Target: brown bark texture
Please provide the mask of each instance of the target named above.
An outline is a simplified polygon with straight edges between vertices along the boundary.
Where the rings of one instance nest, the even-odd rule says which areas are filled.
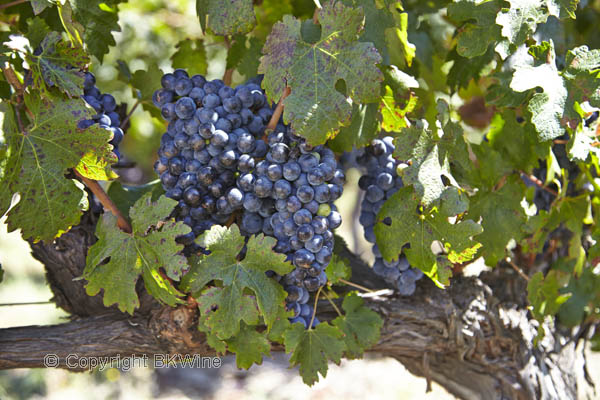
[[[510,268],[498,268],[477,278],[456,276],[448,289],[441,290],[425,279],[420,282],[416,293],[409,297],[398,296],[381,281],[360,258],[345,249],[344,253],[351,261],[354,282],[378,291],[365,295],[366,304],[381,315],[385,322],[380,341],[369,351],[399,360],[411,373],[438,383],[460,399],[578,399],[590,387],[579,388],[577,377],[584,373],[583,352],[580,342],[582,334],[546,325],[546,336],[537,347],[533,345],[538,323],[531,320],[527,310],[525,280]],[[89,297],[84,290],[85,281],[76,279],[83,271],[87,249],[95,240],[94,233],[96,218],[87,213],[79,225],[50,244],[31,243],[33,255],[44,264],[56,304],[72,315],[70,322],[51,326],[26,326],[0,330],[0,369],[44,367],[46,354],[57,354],[61,368],[66,368],[65,359],[70,353],[80,357],[128,357],[132,355],[183,354],[214,355],[204,336],[195,329],[196,310],[186,306],[172,308],[159,305],[139,287],[141,306],[133,317],[122,313],[114,307],[105,308],[100,296]],[[334,315],[328,302],[319,305],[319,320],[326,320]],[[272,351],[283,351],[282,347],[274,343]]]

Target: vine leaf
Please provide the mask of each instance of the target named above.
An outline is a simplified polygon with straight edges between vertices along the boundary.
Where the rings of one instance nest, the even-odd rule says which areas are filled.
[[[54,3],[48,0],[32,0],[30,1],[34,14],[34,15],[38,15],[42,12],[48,7],[54,5]]]
[[[560,73],[556,67],[553,43],[544,42],[540,46],[531,46],[529,53],[534,59],[534,65],[521,65],[516,68],[510,86],[515,91],[522,92],[539,87],[543,89],[543,93],[534,93],[528,104],[528,110],[532,115],[531,120],[535,127],[540,141],[550,140],[562,136],[565,132],[565,126],[575,129],[581,121],[581,116],[575,111],[575,105],[588,100],[593,107],[600,107],[600,61],[600,50],[589,51],[585,46],[579,47],[567,53],[566,61],[567,67]]]
[[[35,94],[25,94],[25,104],[35,118],[20,132],[16,124],[13,109],[5,103],[0,103],[0,110],[4,114],[3,129],[7,147],[7,159],[3,174],[0,178],[0,215],[4,215],[10,206],[13,194],[19,193],[20,201],[9,211],[7,223],[10,232],[20,227],[24,238],[30,238],[35,241],[42,240],[51,240],[65,232],[72,226],[78,223],[83,210],[87,209],[88,203],[86,194],[80,182],[64,177],[69,169],[77,167],[78,171],[87,177],[90,170],[104,169],[107,165],[117,161],[108,142],[111,137],[110,131],[94,126],[84,130],[77,129],[77,123],[84,119],[90,119],[93,114],[81,99],[69,99],[53,95],[41,97]],[[46,215],[43,225],[39,220],[39,215]]]
[[[285,259],[285,255],[274,253],[272,249],[277,241],[273,238],[262,235],[251,237],[246,245],[245,259],[237,260],[238,256],[244,247],[245,239],[240,233],[236,224],[229,228],[216,226],[201,236],[199,240],[200,245],[211,251],[210,255],[192,259],[192,268],[182,281],[183,291],[191,291],[200,303],[210,302],[218,307],[218,316],[208,320],[209,327],[219,333],[219,337],[223,339],[236,334],[239,330],[240,321],[244,319],[251,325],[248,297],[244,295],[246,289],[254,293],[260,314],[264,319],[269,330],[277,318],[279,310],[283,307],[286,293],[278,282],[266,276],[264,272],[271,270],[283,276],[294,268]],[[217,297],[214,292],[200,293],[206,284],[214,280],[221,281],[224,287]],[[210,294],[212,300],[202,298]]]
[[[177,49],[171,58],[173,68],[181,68],[199,74],[206,74],[208,66],[206,51],[202,40],[192,40],[186,39],[179,42],[176,46]]]
[[[250,37],[248,40],[248,48],[246,45],[246,36],[241,35],[236,37],[228,52],[226,64],[226,69],[236,69],[240,74],[249,78],[256,75],[260,61],[261,53],[264,42],[254,37]]]
[[[368,0],[342,0],[345,5],[353,7],[362,7],[365,17],[365,28],[359,40],[373,43],[382,56],[382,63],[386,65],[394,64],[400,66],[406,65],[410,66],[415,54],[415,47],[408,42],[407,34],[408,22],[407,13],[401,13],[397,3],[387,5]]]
[[[404,183],[414,185],[416,191],[421,197],[421,202],[427,206],[438,200],[446,189],[446,185],[441,177],[445,177],[453,186],[458,186],[451,172],[451,163],[456,168],[462,167],[466,169],[470,166],[467,147],[463,137],[463,131],[457,124],[450,122],[445,126],[442,137],[426,128],[423,122],[408,128],[404,128],[394,141],[396,148],[393,155],[412,164],[404,172],[403,177]]]
[[[197,14],[201,24],[202,30],[206,31],[207,29],[218,35],[226,35],[245,34],[250,32],[256,24],[256,17],[254,13],[252,0],[196,0],[196,6]]]
[[[178,281],[189,267],[186,258],[180,253],[184,246],[175,242],[175,237],[189,233],[191,229],[182,222],[175,222],[174,220],[162,221],[168,217],[177,202],[162,196],[155,202],[151,201],[152,193],[147,193],[136,202],[130,211],[132,230],[131,235],[122,231],[117,227],[117,218],[110,213],[104,213],[99,220],[96,230],[97,241],[89,250],[83,276],[87,280],[86,291],[89,296],[97,295],[103,288],[105,307],[116,303],[121,311],[131,314],[140,305],[136,289],[136,284],[141,274],[148,293],[161,302],[173,306],[182,302],[179,298],[184,295],[173,286],[169,278]],[[161,271],[161,267],[165,271],[166,277]]]
[[[379,88],[383,75],[376,65],[381,62],[381,57],[372,43],[358,42],[358,36],[364,25],[364,14],[360,8],[349,8],[338,2],[326,2],[318,13],[321,30],[320,38],[314,43],[305,42],[301,34],[301,22],[292,16],[286,15],[282,22],[276,23],[266,42],[258,71],[265,74],[263,86],[270,99],[277,101],[287,85],[291,88],[291,94],[284,101],[284,121],[291,124],[296,133],[304,137],[312,144],[320,144],[333,137],[340,126],[350,124],[352,115],[352,104],[348,101],[348,97],[357,103],[377,102],[379,95]],[[339,79],[345,82],[347,97],[336,90],[336,83]]]
[[[340,279],[350,279],[351,273],[351,269],[346,259],[343,258],[334,253],[329,263],[326,268],[326,272],[329,284],[333,285],[338,283]]]
[[[476,238],[482,245],[482,255],[486,261],[487,265],[495,265],[506,256],[506,247],[510,239],[519,241],[524,237],[523,229],[527,219],[525,212],[520,203],[525,194],[525,188],[518,177],[513,176],[497,191],[480,190],[471,200],[471,204],[468,215],[475,220],[482,218],[483,232]]]
[[[501,1],[495,0],[477,3],[467,0],[461,0],[448,5],[448,16],[451,20],[465,24],[459,31],[458,36],[457,51],[459,55],[470,58],[483,55],[485,54],[490,44],[501,39],[501,27],[496,24],[496,17],[501,8]]]
[[[242,323],[242,326],[238,334],[227,342],[228,349],[232,352],[236,354],[236,364],[238,368],[248,369],[254,364],[258,365],[262,364],[263,355],[270,357],[270,345],[265,332],[257,332],[255,327]]]
[[[508,39],[511,44],[517,46],[525,42],[528,37],[535,32],[538,24],[545,23],[550,14],[547,5],[541,2],[532,2],[528,0],[508,0],[510,7],[502,10],[498,14],[496,18],[496,23],[502,27],[501,31],[502,35]]]
[[[352,117],[350,125],[341,127],[339,134],[334,137],[328,144],[331,149],[337,152],[352,151],[353,146],[359,147],[363,147],[370,143],[378,134],[380,130],[380,123],[381,115],[379,111],[377,103],[370,103],[361,105],[353,104]]]
[[[392,220],[389,226],[383,223],[377,223],[374,228],[377,241],[383,257],[387,260],[395,260],[402,251],[405,244],[410,244],[410,248],[404,250],[410,265],[420,269],[439,286],[447,285],[451,274],[450,268],[452,262],[461,263],[472,259],[480,245],[470,238],[482,232],[481,226],[471,220],[465,220],[450,224],[449,218],[465,212],[468,206],[467,198],[458,192],[457,188],[449,187],[439,206],[435,205],[429,208],[421,208],[420,197],[412,186],[406,186],[393,195],[385,202],[377,216],[378,221],[382,221],[388,217]],[[445,252],[437,255],[432,251],[432,245],[434,241],[440,242]],[[388,240],[391,236],[395,240]],[[418,213],[419,208],[423,209]]]
[[[27,27],[28,25],[27,33],[27,37],[32,49],[36,49],[48,34],[50,32],[50,28],[44,19],[38,17],[27,20]]]
[[[232,337],[240,332],[240,324],[242,320],[249,325],[256,325],[259,321],[259,314],[254,297],[247,295],[240,294],[243,290],[238,291],[234,282],[231,288],[212,287],[205,290],[197,299],[199,310],[205,326],[210,329],[210,332],[222,340]],[[230,317],[233,315],[237,316],[234,318]]]
[[[155,91],[162,87],[161,84],[161,78],[164,73],[157,65],[153,63],[146,70],[138,70],[133,73],[131,81],[132,87],[132,95],[140,101],[144,110],[149,112],[153,116],[157,118],[161,118],[161,111],[152,103],[152,96]]]
[[[31,54],[27,54],[26,58],[31,68],[34,86],[39,89],[46,96],[48,88],[56,86],[70,97],[83,96],[83,84],[84,76],[82,71],[89,62],[89,58],[81,48],[71,47],[70,43],[66,42],[61,39],[61,35],[57,32],[50,32],[43,40],[39,47],[41,51],[39,55]]]
[[[382,129],[389,132],[398,131],[407,126],[406,114],[407,114],[414,110],[417,104],[417,97],[410,92],[407,93],[407,97],[403,105],[396,101],[391,87],[386,85],[386,90],[385,95],[381,97],[380,109],[382,117],[381,128]]]
[[[102,62],[104,55],[109,52],[109,47],[116,44],[112,32],[120,32],[121,29],[118,23],[117,6],[124,0],[70,0],[74,18],[84,27],[84,41],[90,53],[98,58]]]
[[[354,293],[351,293],[343,299],[342,307],[345,311],[345,315],[336,317],[332,322],[334,326],[338,327],[344,334],[343,339],[346,345],[345,356],[351,359],[357,359],[362,357],[364,350],[372,346],[378,342],[380,335],[380,331],[383,325],[383,320],[377,313],[364,306],[364,300]]]
[[[301,323],[294,323],[284,334],[285,351],[292,354],[290,358],[290,367],[300,365],[299,370],[305,384],[312,386],[318,379],[318,372],[325,378],[328,368],[328,359],[339,365],[345,346],[344,342],[340,340],[343,336],[342,331],[338,328],[322,322],[313,329],[306,329]]]
[[[529,304],[531,305],[532,314],[538,321],[543,322],[545,316],[557,314],[562,305],[571,297],[571,293],[559,294],[562,286],[559,281],[558,271],[552,270],[544,277],[542,272],[535,273],[530,279],[527,286]],[[535,341],[542,339],[545,333],[542,323]]]

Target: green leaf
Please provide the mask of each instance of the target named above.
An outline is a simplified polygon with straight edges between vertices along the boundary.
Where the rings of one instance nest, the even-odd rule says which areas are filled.
[[[28,28],[27,33],[27,37],[33,50],[36,49],[44,39],[50,31],[50,29],[46,22],[41,17],[35,17],[27,21]]]
[[[344,316],[338,316],[332,321],[333,325],[339,328],[344,334],[343,339],[346,345],[345,356],[351,359],[361,358],[365,350],[376,344],[380,336],[380,331],[383,325],[383,320],[377,313],[364,306],[364,300],[354,293],[350,293],[343,300],[342,307],[345,312]]]
[[[157,65],[153,63],[146,70],[138,70],[133,73],[131,83],[133,88],[132,93],[134,97],[141,101],[143,109],[149,112],[153,116],[160,119],[161,115],[160,110],[153,104],[152,99],[153,93],[157,90],[161,88],[161,78],[164,73]]]
[[[205,47],[203,40],[196,40],[184,39],[176,45],[177,51],[171,57],[173,68],[182,68],[193,74],[200,74],[205,75],[207,71],[208,65]]]
[[[463,24],[459,31],[458,36],[457,51],[459,55],[470,58],[485,54],[490,44],[501,38],[501,30],[500,26],[496,25],[496,16],[501,8],[501,2],[496,0],[482,2],[476,3],[469,0],[459,0],[447,6],[448,17],[452,20]]]
[[[31,5],[34,13],[35,15],[39,15],[42,12],[48,7],[54,5],[54,3],[49,0],[30,0]]]
[[[190,232],[190,228],[182,222],[175,222],[174,220],[162,221],[170,215],[177,202],[162,196],[155,202],[151,201],[152,193],[147,193],[137,201],[130,211],[133,232],[129,234],[118,229],[116,217],[109,213],[104,213],[99,220],[96,230],[97,241],[89,250],[83,276],[87,281],[86,290],[88,295],[93,296],[104,290],[104,306],[116,304],[121,311],[131,314],[140,305],[136,289],[136,282],[141,274],[148,293],[161,302],[172,306],[183,302],[179,299],[182,295],[167,278],[179,280],[188,268],[187,260],[181,253],[184,246],[176,243],[175,238]],[[166,277],[161,274],[161,268],[165,271]]]
[[[73,15],[78,22],[84,27],[84,41],[90,53],[96,57],[102,62],[105,54],[109,52],[109,47],[116,45],[112,32],[119,32],[122,30],[118,24],[117,6],[124,0],[69,0],[73,11]]]
[[[87,196],[80,182],[63,177],[71,168],[75,168],[85,176],[89,170],[102,169],[107,165],[116,161],[108,143],[111,137],[111,132],[95,126],[82,130],[77,128],[78,121],[89,119],[94,115],[81,99],[67,99],[60,96],[39,97],[34,94],[25,94],[25,105],[31,112],[34,118],[22,133],[17,127],[13,109],[5,103],[0,103],[0,109],[4,114],[3,132],[8,146],[7,159],[4,175],[0,180],[0,215],[4,214],[9,208],[13,194],[20,193],[20,201],[9,211],[7,220],[9,232],[20,228],[24,238],[30,238],[35,241],[42,240],[48,241],[65,232],[72,226],[78,223],[82,211],[88,207]],[[40,216],[44,216],[44,223],[40,223]]]
[[[290,358],[290,366],[300,365],[299,370],[305,384],[312,386],[319,379],[318,372],[325,378],[328,368],[328,359],[338,364],[340,363],[342,354],[345,349],[344,343],[341,339],[343,335],[339,328],[330,325],[326,323],[322,323],[318,325],[313,329],[305,329],[303,325],[299,323],[294,323],[284,334],[285,351],[292,354]]]
[[[404,183],[414,185],[416,191],[420,196],[423,204],[428,205],[439,199],[446,188],[442,175],[453,185],[458,186],[452,173],[451,169],[468,170],[471,164],[469,160],[467,147],[463,137],[463,132],[459,125],[452,122],[446,123],[441,137],[433,132],[425,128],[425,122],[421,122],[408,128],[403,129],[394,141],[396,148],[394,156],[404,161],[410,161],[410,165],[405,171],[403,177]]]
[[[481,254],[485,259],[487,265],[494,266],[506,256],[506,247],[511,239],[519,241],[524,237],[523,227],[526,222],[525,211],[520,203],[525,195],[525,189],[524,185],[518,176],[511,176],[499,190],[495,191],[480,190],[470,201],[469,216],[475,220],[482,219],[483,232],[476,238],[482,245]]]
[[[34,86],[40,89],[45,96],[47,88],[56,86],[70,97],[83,96],[83,70],[89,62],[89,58],[81,48],[72,47],[69,43],[62,40],[61,35],[57,32],[50,32],[40,44],[41,52],[39,55],[27,54],[26,58],[31,68]]]
[[[526,0],[506,0],[511,4],[509,8],[500,10],[496,18],[496,23],[502,27],[501,31],[502,35],[508,39],[511,44],[517,46],[521,44],[535,32],[538,24],[545,23],[549,15],[548,8],[545,3]]]
[[[253,8],[253,2],[250,0],[229,0],[225,1],[217,0],[196,0],[196,9],[203,31],[207,28],[215,34],[224,36],[226,35],[245,34],[251,31],[256,24],[256,18]],[[206,21],[208,16],[208,24]]]
[[[249,326],[242,323],[242,327],[237,335],[226,342],[230,351],[236,354],[236,364],[238,368],[248,369],[254,364],[258,365],[262,364],[263,355],[270,357],[270,344],[266,337],[265,332],[257,332],[255,327]]]
[[[388,9],[386,6],[370,0],[343,0],[343,3],[347,6],[356,8],[359,7],[364,11],[365,19],[365,25],[364,30],[360,38],[361,41],[373,43],[382,56],[382,63],[386,65],[396,64],[402,66],[406,64],[410,65],[415,51],[414,46],[408,42],[407,33],[407,23],[406,13],[401,13],[396,4],[390,4]],[[395,50],[399,53],[401,57],[393,57]]]
[[[374,228],[377,242],[383,256],[387,260],[397,259],[405,244],[410,244],[410,249],[403,250],[411,266],[420,269],[436,283],[441,286],[448,284],[451,272],[448,268],[450,262],[463,262],[473,258],[475,251],[480,245],[470,238],[481,233],[482,229],[480,225],[471,220],[460,220],[455,223],[450,223],[448,218],[457,215],[457,211],[465,212],[466,197],[447,194],[449,200],[441,201],[441,206],[423,209],[420,213],[416,213],[420,205],[420,197],[412,186],[408,186],[401,189],[385,202],[377,216],[377,221],[383,221],[386,217],[391,217],[391,224],[377,223]],[[447,254],[435,255],[432,250],[432,245],[433,241],[440,241]],[[446,190],[457,192],[456,188],[451,187]],[[464,205],[456,207],[457,202]]]
[[[533,168],[538,166],[538,159],[543,159],[547,157],[549,148],[549,142],[540,143],[537,139],[537,135],[532,124],[528,123],[518,123],[517,116],[513,110],[507,109],[501,114],[497,113],[494,117],[487,136],[489,144],[492,148],[500,153],[502,158],[511,164],[515,170],[525,171],[529,171]],[[484,149],[486,153],[494,151],[490,149]]]
[[[236,69],[240,74],[249,78],[256,75],[260,61],[261,53],[264,42],[254,37],[248,38],[249,47],[246,47],[246,36],[239,36],[234,41],[228,52],[226,66],[227,69]]]
[[[134,186],[128,185],[123,185],[121,182],[115,181],[110,184],[107,194],[124,216],[129,214],[129,209],[144,195],[149,192],[151,192],[153,201],[157,200],[164,192],[160,180],[156,180],[143,185]]]
[[[406,115],[414,110],[417,104],[417,99],[412,92],[408,92],[404,97],[402,103],[397,102],[395,96],[399,97],[399,93],[393,93],[391,87],[386,85],[386,94],[381,98],[380,109],[382,117],[381,128],[386,131],[398,131],[407,126],[407,122]]]
[[[326,268],[326,272],[329,284],[333,285],[338,283],[341,278],[346,280],[350,279],[351,273],[351,269],[346,259],[342,258],[334,253],[329,263]]]
[[[243,321],[248,325],[257,325],[259,321],[259,312],[254,298],[250,296],[241,294],[243,290],[238,290],[237,286],[237,282],[233,281],[231,287],[212,287],[207,289],[202,292],[201,296],[197,297],[198,305],[203,323],[215,336],[222,340],[233,337],[239,333],[241,321]],[[231,317],[235,314],[235,318]]]
[[[262,235],[251,237],[246,245],[246,254],[243,260],[237,259],[244,246],[245,239],[240,233],[236,224],[230,228],[216,226],[201,236],[200,244],[211,252],[210,256],[205,256],[193,259],[191,271],[182,279],[182,288],[186,291],[190,291],[201,300],[204,295],[199,293],[207,283],[214,280],[221,281],[223,285],[223,293],[219,299],[226,299],[229,303],[235,301],[238,305],[245,289],[252,291],[256,297],[258,308],[269,330],[275,321],[287,295],[279,283],[265,275],[265,271],[272,270],[282,276],[294,268],[290,263],[285,261],[285,255],[274,253],[272,249],[276,243],[276,239]],[[239,322],[242,318],[237,310],[222,302],[217,302],[218,306],[230,314],[228,323],[236,324],[232,336],[239,330]],[[225,321],[215,321],[211,328],[228,333],[232,331],[225,326]]]
[[[539,87],[543,89],[543,93],[535,93],[529,102],[528,109],[532,116],[531,120],[536,128],[540,140],[548,140],[556,138],[565,133],[565,126],[575,129],[581,121],[581,117],[574,106],[588,100],[593,107],[600,107],[600,50],[589,51],[584,45],[567,53],[565,70],[561,73],[557,70],[553,44],[545,42],[541,45],[532,47],[529,52],[534,58],[534,65],[521,65],[516,68],[510,86],[514,91],[522,92]]]
[[[532,313],[535,318],[542,321],[545,316],[550,315],[555,315],[563,304],[569,299],[570,295],[566,294],[561,295],[559,291],[561,287],[559,283],[556,271],[550,271],[545,278],[542,272],[535,273],[530,279],[527,286],[528,294],[528,300],[532,307]]]
[[[548,0],[546,5],[547,5],[550,14],[559,18],[564,18],[569,17],[575,19],[576,17],[575,12],[579,3],[579,0]]]
[[[288,14],[282,21],[274,25],[265,45],[259,71],[265,74],[263,86],[270,99],[277,102],[287,84],[291,89],[291,94],[284,101],[284,121],[291,124],[296,133],[304,137],[312,144],[319,144],[334,136],[340,125],[346,125],[351,122],[352,106],[346,97],[336,90],[335,85],[338,80],[343,80],[347,89],[347,94],[354,102],[365,103],[377,101],[382,74],[376,66],[382,59],[372,44],[357,41],[359,33],[363,26],[364,18],[362,10],[344,7],[341,3],[327,2],[318,13],[318,19],[321,25],[321,38],[315,43],[305,42],[301,36],[301,22]]]
[[[380,115],[378,104],[374,103],[361,105],[353,104],[352,119],[349,125],[341,128],[339,134],[328,143],[329,147],[336,152],[351,151],[354,145],[358,148],[366,146],[379,134],[381,114]]]

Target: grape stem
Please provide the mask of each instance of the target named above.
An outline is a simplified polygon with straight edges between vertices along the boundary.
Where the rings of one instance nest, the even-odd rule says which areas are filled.
[[[529,282],[529,278],[513,261],[509,259],[506,259],[506,260],[511,267],[524,279],[528,282]]]
[[[284,107],[283,102],[289,95],[291,92],[291,87],[286,86],[279,101],[267,126],[265,130],[274,130],[283,112]]]
[[[555,196],[558,196],[558,193],[552,189],[549,188],[545,186],[543,182],[541,181],[536,177],[532,175],[529,175],[522,171],[520,173],[536,185],[542,189],[550,193]]]
[[[123,215],[119,210],[114,203],[108,196],[104,190],[97,181],[87,178],[82,175],[76,170],[74,168],[74,172],[92,192],[98,199],[105,209],[109,211],[117,217],[117,224],[119,228],[123,231],[127,233],[132,233],[132,228],[129,222]]]
[[[317,305],[319,297],[320,294],[323,287],[322,285],[318,290],[315,296],[315,297],[312,316],[308,327],[308,330],[311,330],[316,315]]]
[[[328,293],[324,291],[324,294],[327,299],[339,316],[343,316],[343,315],[339,309],[333,301]]]
[[[225,85],[230,86],[231,86],[231,83],[234,70],[233,68],[227,68],[224,73],[222,79]],[[224,40],[224,42],[228,50],[228,52],[231,47],[231,42],[229,37],[225,35]]]
[[[26,2],[30,0],[15,0],[15,1],[2,5],[0,5],[0,9],[4,9],[9,7],[21,4]]]
[[[314,0],[315,5],[316,7],[313,16],[313,22],[315,25],[318,24],[318,14],[321,9],[322,9],[322,5],[321,5],[319,0]]]
[[[120,129],[124,129],[125,126],[130,119],[132,115],[140,103],[140,100],[137,100],[135,104],[134,104],[132,108],[126,116],[120,125]]]
[[[374,291],[358,284],[348,281],[342,278],[339,278],[338,280],[343,283],[349,286],[351,286],[364,291],[367,292],[371,293]]]

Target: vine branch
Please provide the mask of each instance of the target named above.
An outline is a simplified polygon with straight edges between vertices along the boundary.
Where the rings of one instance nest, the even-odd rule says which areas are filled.
[[[127,233],[132,233],[132,229],[131,225],[127,219],[122,214],[97,181],[87,178],[82,175],[76,170],[74,168],[74,172],[92,192],[98,199],[105,209],[109,211],[117,217],[117,224],[119,228],[123,231]]]
[[[279,101],[267,126],[266,129],[273,130],[274,130],[283,112],[284,107],[283,102],[289,95],[291,92],[291,88],[287,86],[286,86]]]
[[[1,5],[0,6],[0,10],[3,9],[13,6],[21,4],[30,1],[28,0],[17,0]]]

